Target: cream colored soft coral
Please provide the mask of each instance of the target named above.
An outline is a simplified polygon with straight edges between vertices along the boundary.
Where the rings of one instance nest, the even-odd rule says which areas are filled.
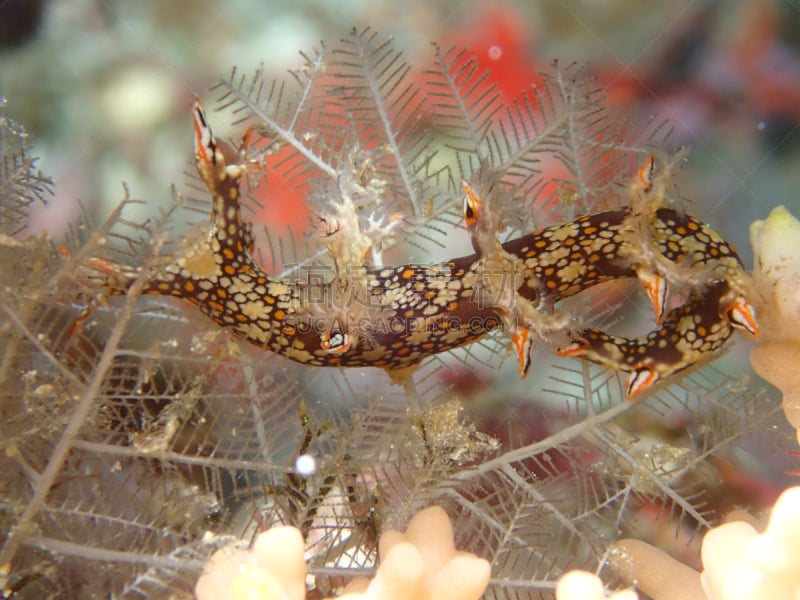
[[[556,587],[556,600],[638,600],[638,594],[632,590],[623,590],[606,596],[603,584],[599,577],[586,571],[574,570],[567,573],[560,578]]]
[[[791,341],[800,342],[800,223],[783,205],[772,210],[766,220],[753,222],[750,229],[751,241],[754,252],[753,284],[760,297],[757,301],[759,323],[764,339],[772,341]]]
[[[761,534],[748,522],[732,521],[709,531],[703,539],[702,552],[703,572],[699,573],[677,561],[658,548],[637,540],[620,540],[614,544],[609,555],[609,563],[625,580],[636,583],[638,588],[656,600],[779,600],[800,598],[800,554],[797,550],[797,541],[800,537],[800,487],[794,487],[783,492],[775,504],[766,530]]]
[[[766,530],[760,536],[751,525],[743,522],[733,522],[725,524],[710,531],[704,539],[702,553],[704,569],[701,579],[708,600],[791,599],[800,598],[800,553],[797,548],[800,537],[800,487],[794,487],[783,492],[775,504]]]
[[[800,361],[800,223],[781,205],[774,209],[765,221],[756,221],[751,226],[751,237],[755,258],[753,282],[759,296],[756,300],[762,342],[751,352],[751,362],[757,373],[781,390],[783,394],[783,407],[788,420],[798,431],[798,441],[800,441],[800,370],[796,369]]]
[[[348,585],[342,599],[401,600],[407,599],[436,600],[478,599],[487,586],[490,574],[489,562],[470,553],[460,552],[455,549],[451,523],[445,511],[441,507],[434,506],[418,512],[412,519],[405,533],[386,531],[380,540],[379,549],[381,560],[380,566],[373,580],[357,580]]]
[[[452,526],[446,512],[442,508],[435,506],[420,511],[412,518],[405,533],[390,530],[384,533],[379,543],[380,565],[373,579],[356,578],[345,589],[342,598],[380,600],[477,600],[486,588],[490,574],[489,562],[472,554],[458,551],[454,547]],[[305,598],[305,583],[306,567],[303,559],[304,545],[300,531],[291,527],[276,527],[259,535],[251,552],[230,547],[219,550],[210,559],[196,586],[198,600],[256,600],[300,600]]]
[[[291,527],[275,527],[259,535],[251,552],[233,546],[220,549],[212,555],[196,585],[195,592],[198,600],[303,600],[305,596],[305,581],[306,567],[303,556],[305,543],[298,529]]]

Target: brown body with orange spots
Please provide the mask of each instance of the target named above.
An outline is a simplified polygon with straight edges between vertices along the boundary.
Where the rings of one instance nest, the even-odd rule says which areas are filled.
[[[358,267],[320,284],[302,272],[294,279],[273,279],[261,270],[251,255],[253,237],[240,212],[238,195],[243,166],[226,164],[227,154],[214,140],[198,102],[194,106],[197,166],[214,200],[209,226],[182,245],[169,262],[153,273],[145,292],[182,297],[240,338],[304,364],[323,366],[377,366],[393,373],[406,373],[426,357],[475,341],[500,326],[512,327],[511,317],[550,313],[559,301],[607,280],[636,277],[664,292],[660,271],[693,272],[707,271],[708,289],[695,289],[688,303],[670,312],[657,331],[632,341],[595,330],[584,330],[559,354],[578,356],[632,373],[628,391],[631,396],[658,379],[692,364],[722,346],[736,326],[757,333],[752,309],[738,294],[735,284],[744,271],[734,249],[711,229],[683,213],[663,207],[643,216],[632,209],[612,210],[586,216],[527,235],[502,245],[494,271],[488,258],[475,254],[438,264],[377,268]],[[479,223],[480,201],[465,182],[468,204],[465,216],[469,228]],[[137,272],[121,270],[107,286],[111,293],[123,293]],[[529,352],[527,322],[510,334],[521,355]],[[514,298],[525,304],[525,310],[514,312]],[[652,163],[644,181],[649,191]],[[520,357],[522,373],[528,372],[524,356]]]

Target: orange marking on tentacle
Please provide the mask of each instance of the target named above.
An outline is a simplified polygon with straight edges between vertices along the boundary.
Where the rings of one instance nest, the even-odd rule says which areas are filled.
[[[650,155],[643,165],[639,169],[637,173],[638,180],[642,185],[645,192],[652,190],[652,179],[655,168],[655,159],[653,155]]]
[[[567,357],[581,357],[586,351],[590,345],[588,341],[582,338],[578,338],[573,340],[570,344],[562,348],[559,348],[555,351],[558,356]]]
[[[526,327],[520,327],[512,336],[512,340],[517,356],[519,367],[519,372],[522,378],[526,377],[531,365],[531,352],[533,344],[533,339],[530,330]]]
[[[464,180],[462,183],[462,187],[464,194],[464,206],[463,211],[465,224],[469,228],[473,227],[477,222],[481,205],[481,201],[474,193],[470,185]]]
[[[743,330],[756,337],[759,337],[760,330],[756,318],[755,308],[749,303],[742,298],[737,298],[725,311],[725,317],[732,326]]]
[[[660,325],[663,321],[668,299],[669,286],[667,280],[662,276],[655,274],[647,274],[639,273],[638,276],[648,294],[652,304],[656,318],[656,322]]]
[[[631,399],[640,394],[657,382],[660,378],[658,373],[652,368],[646,365],[642,365],[634,368],[628,378],[626,386],[626,396]]]
[[[192,112],[195,137],[195,152],[197,159],[210,164],[214,159],[213,155],[216,147],[215,139],[208,124],[202,107],[198,96],[196,96],[192,106]]]

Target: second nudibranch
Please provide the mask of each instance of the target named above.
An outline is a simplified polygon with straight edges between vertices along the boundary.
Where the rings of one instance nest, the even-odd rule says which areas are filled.
[[[151,274],[145,293],[176,296],[190,301],[219,325],[251,343],[304,364],[320,366],[372,366],[384,369],[400,383],[427,357],[476,341],[494,329],[502,328],[509,334],[523,377],[529,371],[532,342],[573,326],[554,307],[559,301],[608,280],[635,277],[641,281],[653,303],[659,329],[641,338],[624,339],[593,329],[575,332],[557,353],[592,360],[613,369],[630,372],[626,393],[632,397],[664,378],[699,361],[723,346],[736,327],[756,336],[758,331],[754,311],[742,291],[746,274],[733,247],[710,228],[682,212],[664,206],[642,211],[634,206],[592,214],[499,244],[494,217],[468,182],[464,184],[464,219],[477,253],[436,264],[387,267],[356,266],[319,289],[303,279],[277,279],[266,274],[252,257],[253,235],[240,210],[240,182],[247,169],[237,152],[215,139],[199,101],[192,106],[197,170],[213,198],[210,224],[183,242],[173,257]],[[706,271],[708,281],[692,291],[686,303],[667,312],[669,277]],[[107,286],[111,293],[123,293],[137,273],[121,269]],[[647,194],[652,186],[653,158],[639,171],[640,193]]]

